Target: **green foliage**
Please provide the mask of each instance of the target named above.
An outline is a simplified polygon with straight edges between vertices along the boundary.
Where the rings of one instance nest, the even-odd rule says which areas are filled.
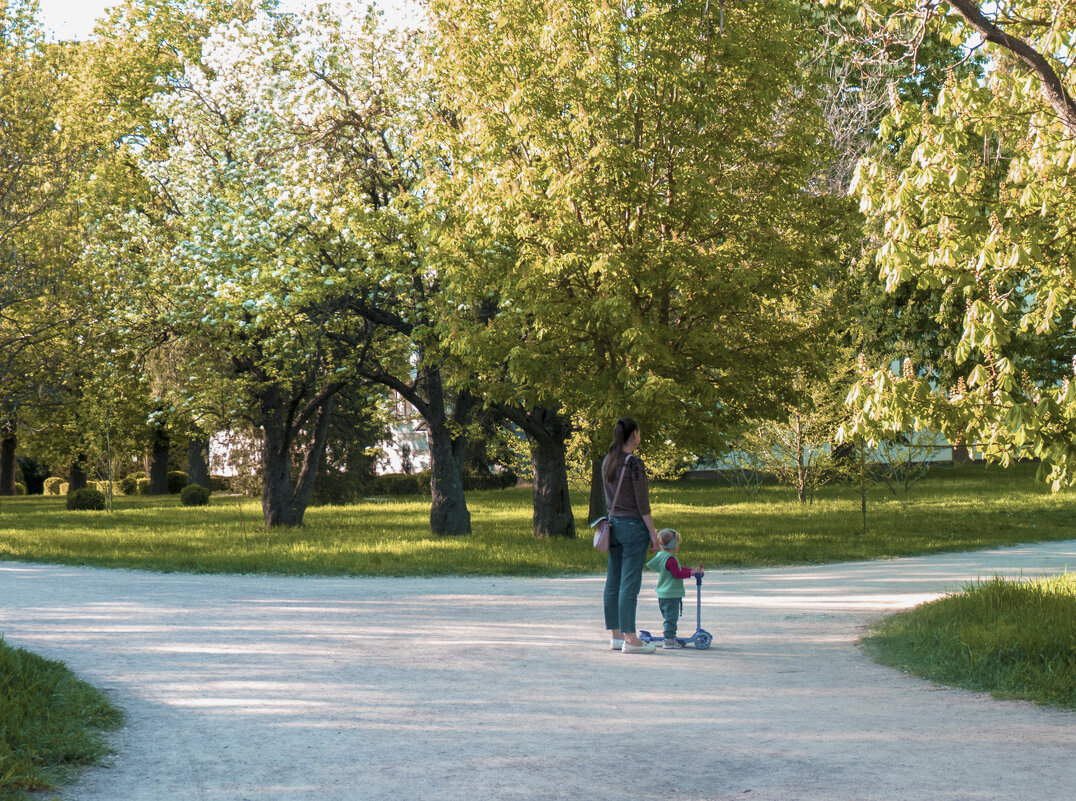
[[[183,488],[187,486],[188,477],[186,472],[182,471],[169,471],[167,474],[167,493],[174,494],[181,492]]]
[[[911,360],[898,376],[886,369],[863,371],[848,400],[858,409],[853,431],[876,441],[893,432],[932,427],[953,441],[974,443],[992,458],[1005,463],[1026,453],[1048,461],[1055,486],[1076,481],[1076,388],[1071,387],[1076,334],[1070,325],[1076,305],[1070,270],[1076,251],[1069,224],[1076,208],[1068,185],[1076,159],[1076,144],[1069,124],[1045,95],[1042,79],[1001,45],[986,44],[991,66],[984,76],[952,76],[933,104],[910,104],[895,97],[880,134],[896,148],[896,166],[878,157],[861,162],[854,185],[864,212],[877,219],[884,230],[876,261],[889,290],[908,285],[929,292],[940,320],[959,320],[949,356],[955,368],[949,381],[935,380]],[[1033,1],[1007,4],[994,23],[1043,54],[1061,53],[1061,31],[1071,30],[1071,10],[1044,27],[1033,22],[1040,6]],[[920,16],[907,2],[879,4],[879,25],[893,32],[914,18],[954,44],[968,39],[972,31],[958,14]]]
[[[208,504],[211,494],[211,490],[198,484],[191,484],[184,487],[180,493],[180,500],[183,506],[204,506]]]
[[[877,660],[943,684],[989,692],[1002,698],[1022,698],[1040,703],[1076,708],[1076,574],[1067,574],[1060,577],[1035,581],[1015,582],[997,579],[968,586],[963,592],[889,618],[874,626],[862,644]]]
[[[223,492],[230,493],[235,491],[232,478],[224,476],[210,475],[210,489],[214,492]]]
[[[61,477],[52,476],[45,479],[44,484],[44,494],[49,495],[61,495],[60,487],[64,483]]]
[[[25,484],[21,482],[15,482],[15,495],[27,495],[27,488]]]
[[[10,499],[0,506],[0,549],[4,558],[171,571],[344,575],[534,575],[595,574],[605,565],[586,540],[534,539],[531,496],[528,487],[472,493],[473,537],[445,540],[431,535],[426,518],[428,499],[380,496],[355,504],[311,508],[302,527],[265,534],[259,501],[235,498],[205,506],[193,521],[174,496],[117,497],[112,515],[71,516],[57,498],[36,496]],[[656,524],[676,528],[690,537],[692,558],[713,567],[807,564],[988,548],[1031,541],[1071,539],[1071,521],[1076,513],[1076,490],[1053,494],[1034,478],[1037,465],[1019,464],[1007,470],[971,465],[957,469],[937,469],[921,480],[912,496],[889,497],[879,488],[869,488],[872,522],[870,534],[862,535],[858,490],[834,484],[819,489],[813,504],[802,508],[787,489],[767,484],[750,500],[733,488],[709,482],[689,481],[654,484],[651,495]],[[574,513],[585,518],[587,497],[573,493]]]
[[[635,415],[657,439],[701,447],[719,440],[748,409],[766,417],[790,392],[784,368],[808,357],[815,331],[795,314],[832,251],[835,232],[827,201],[809,191],[821,139],[816,97],[800,63],[812,35],[793,3],[727,4],[722,29],[713,2],[615,3],[439,0],[430,4],[433,32],[429,61],[450,112],[430,135],[444,146],[429,180],[453,221],[438,242],[440,264],[463,308],[443,319],[448,347],[476,373],[483,391],[522,407],[559,406],[588,431],[605,430],[623,413]]]
[[[140,495],[148,495],[149,493],[151,481],[147,478],[138,478],[136,481],[136,492]]]
[[[121,479],[118,485],[121,492],[125,495],[133,495],[138,493],[138,477],[134,473]]]
[[[96,489],[87,487],[79,489],[67,494],[66,505],[67,510],[90,511],[104,511],[107,506],[107,500],[104,494]]]
[[[19,797],[18,793],[54,788],[66,779],[71,766],[93,764],[109,752],[101,731],[118,728],[122,721],[122,714],[111,705],[103,694],[77,679],[62,663],[43,659],[29,652],[7,646],[0,636],[0,798]]]

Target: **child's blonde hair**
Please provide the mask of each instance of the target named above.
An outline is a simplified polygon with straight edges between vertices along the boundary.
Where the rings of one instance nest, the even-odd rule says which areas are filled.
[[[661,550],[670,550],[679,544],[680,536],[676,530],[670,528],[666,528],[657,532],[657,537]]]

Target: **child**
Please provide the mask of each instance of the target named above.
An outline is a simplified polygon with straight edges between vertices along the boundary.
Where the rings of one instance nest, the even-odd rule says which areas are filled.
[[[681,648],[685,645],[676,639],[678,617],[682,614],[683,599],[685,595],[684,578],[704,574],[701,564],[698,568],[687,568],[681,567],[675,555],[678,551],[680,543],[680,535],[674,529],[663,529],[657,533],[659,549],[655,556],[647,562],[647,567],[658,573],[657,594],[660,608],[664,621],[664,648]]]

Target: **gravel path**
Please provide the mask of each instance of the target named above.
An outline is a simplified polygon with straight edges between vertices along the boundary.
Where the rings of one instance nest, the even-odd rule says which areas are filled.
[[[704,583],[703,624],[716,638],[712,648],[642,656],[610,652],[600,627],[601,578],[519,579],[340,579],[169,575],[0,562],[0,629],[7,642],[65,662],[82,677],[106,690],[127,712],[127,726],[115,735],[112,765],[88,770],[62,794],[67,801],[336,801],[497,801],[515,799],[764,799],[768,801],[933,801],[1070,797],[1076,784],[1076,714],[939,687],[873,664],[853,645],[866,622],[956,589],[977,577],[1054,574],[1076,563],[1076,540],[973,553],[802,568],[710,572]],[[651,573],[640,600],[640,627],[660,629]],[[694,606],[689,593],[684,628],[693,631]]]

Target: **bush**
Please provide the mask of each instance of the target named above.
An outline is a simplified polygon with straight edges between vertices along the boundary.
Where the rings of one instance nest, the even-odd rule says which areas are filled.
[[[188,483],[188,476],[186,472],[180,471],[169,471],[167,474],[167,490],[169,494],[173,494],[180,493]]]
[[[64,482],[61,477],[52,476],[45,479],[43,486],[44,495],[60,495],[60,485]]]
[[[210,489],[214,492],[232,492],[232,486],[231,477],[226,476],[210,475]]]
[[[180,499],[183,506],[203,506],[208,504],[211,493],[209,489],[197,484],[189,484],[180,492]]]
[[[514,488],[518,482],[518,478],[514,471],[505,470],[501,472],[486,472],[480,473],[464,472],[462,480],[464,491]]]
[[[105,495],[98,490],[87,487],[73,491],[67,496],[66,507],[69,510],[83,510],[102,511],[106,509],[106,500]]]
[[[26,485],[20,482],[15,482],[15,495],[27,495],[27,489]]]
[[[129,475],[121,479],[118,485],[121,492],[125,495],[135,495],[138,490],[137,477],[134,475]]]
[[[429,473],[424,474],[388,474],[375,477],[369,488],[370,493],[374,495],[388,495],[392,496],[421,494],[429,491]],[[422,481],[425,475],[425,482]]]
[[[59,486],[58,493],[60,495],[65,496],[69,493],[70,486],[69,482],[62,482]]]
[[[149,495],[150,479],[146,478],[138,478],[136,481],[136,493],[140,495]]]

